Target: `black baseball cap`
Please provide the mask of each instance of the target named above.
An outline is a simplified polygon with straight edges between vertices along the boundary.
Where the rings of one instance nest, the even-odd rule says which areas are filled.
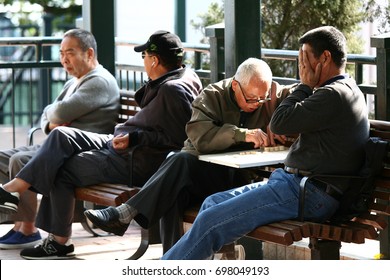
[[[179,37],[174,34],[168,31],[160,30],[151,35],[146,43],[141,45],[135,46],[134,49],[137,52],[141,52],[146,51],[167,56],[183,56],[183,48],[182,43]]]

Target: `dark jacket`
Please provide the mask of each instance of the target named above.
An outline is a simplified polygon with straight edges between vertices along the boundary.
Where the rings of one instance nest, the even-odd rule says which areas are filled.
[[[190,69],[184,68],[172,71],[161,77],[155,80],[148,82],[140,89],[135,94],[135,98],[141,109],[135,116],[124,123],[116,127],[114,135],[129,133],[131,141],[130,146],[141,144],[162,146],[162,145],[175,147],[181,149],[186,138],[185,127],[191,116],[191,103],[201,90],[202,86],[198,76]]]
[[[144,86],[135,93],[135,98],[141,109],[136,115],[124,123],[116,126],[114,135],[124,134],[128,133],[130,142],[129,149],[121,152],[122,156],[127,156],[129,150],[138,145],[136,153],[133,153],[133,177],[137,185],[143,184],[158,168],[169,152],[173,150],[180,150],[183,146],[184,142],[187,137],[185,131],[185,126],[191,116],[191,104],[194,99],[202,89],[202,85],[198,76],[192,70],[183,68],[172,71],[161,77],[155,80],[147,82]],[[110,140],[108,144],[111,151],[115,153]],[[167,147],[162,152],[161,147]],[[142,148],[138,147],[142,144]]]
[[[291,146],[290,151],[285,161],[285,165],[318,174],[357,174],[363,163],[364,157],[364,148],[369,135],[369,126],[367,110],[364,96],[353,79],[340,77],[335,81],[330,81],[313,91],[307,85],[300,85],[282,102],[273,115],[270,125],[272,131],[277,134],[301,134],[296,142]]]

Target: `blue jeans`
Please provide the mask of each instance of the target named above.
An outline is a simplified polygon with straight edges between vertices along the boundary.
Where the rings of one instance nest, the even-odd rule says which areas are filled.
[[[207,259],[220,249],[223,245],[231,243],[248,233],[259,226],[287,219],[296,219],[298,215],[300,176],[287,173],[282,169],[277,169],[272,174],[267,182],[260,182],[251,184],[235,189],[214,194],[206,198],[192,227],[162,258],[175,260],[186,259]],[[329,218],[338,208],[339,202],[309,182],[306,188],[305,207],[304,214],[305,220],[309,220],[321,222]]]

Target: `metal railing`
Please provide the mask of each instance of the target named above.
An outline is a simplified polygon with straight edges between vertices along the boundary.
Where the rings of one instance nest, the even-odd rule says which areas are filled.
[[[54,47],[58,48],[62,38],[50,37],[31,37],[29,38],[0,38],[0,46],[17,46],[23,49],[29,49],[30,57],[21,59],[15,58],[15,61],[0,62],[0,109],[0,125],[5,124],[12,127],[14,132],[16,126],[22,125],[31,127],[35,125],[44,107],[53,101],[68,78],[60,63],[58,58],[53,60],[51,58]],[[205,44],[191,45],[183,43],[187,55],[186,60],[201,78],[205,86],[210,82],[210,65],[212,53],[210,54],[210,46]],[[142,66],[126,64],[117,61],[115,74],[119,87],[125,89],[137,90],[147,77]],[[370,65],[376,66],[377,58],[373,56],[348,54],[348,63],[353,65],[353,74],[364,93],[368,96],[377,96],[377,86],[372,84],[363,84],[363,67]],[[283,84],[295,82],[299,80],[297,68],[298,51],[262,49],[261,54],[264,60],[280,60],[292,62],[292,67],[295,71],[295,76],[287,77],[275,77],[276,80]],[[116,46],[127,47],[131,48],[139,43],[116,38]],[[376,110],[377,97],[373,101]],[[373,118],[378,114],[374,111]],[[219,73],[222,78],[225,73]]]

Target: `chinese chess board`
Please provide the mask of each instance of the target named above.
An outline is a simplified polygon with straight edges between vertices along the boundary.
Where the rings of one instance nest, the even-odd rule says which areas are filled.
[[[214,154],[200,155],[198,159],[205,161],[237,168],[244,168],[260,166],[264,166],[276,164],[283,163],[288,153],[288,147],[280,146],[276,146],[274,147],[267,147],[260,149],[242,151]]]

